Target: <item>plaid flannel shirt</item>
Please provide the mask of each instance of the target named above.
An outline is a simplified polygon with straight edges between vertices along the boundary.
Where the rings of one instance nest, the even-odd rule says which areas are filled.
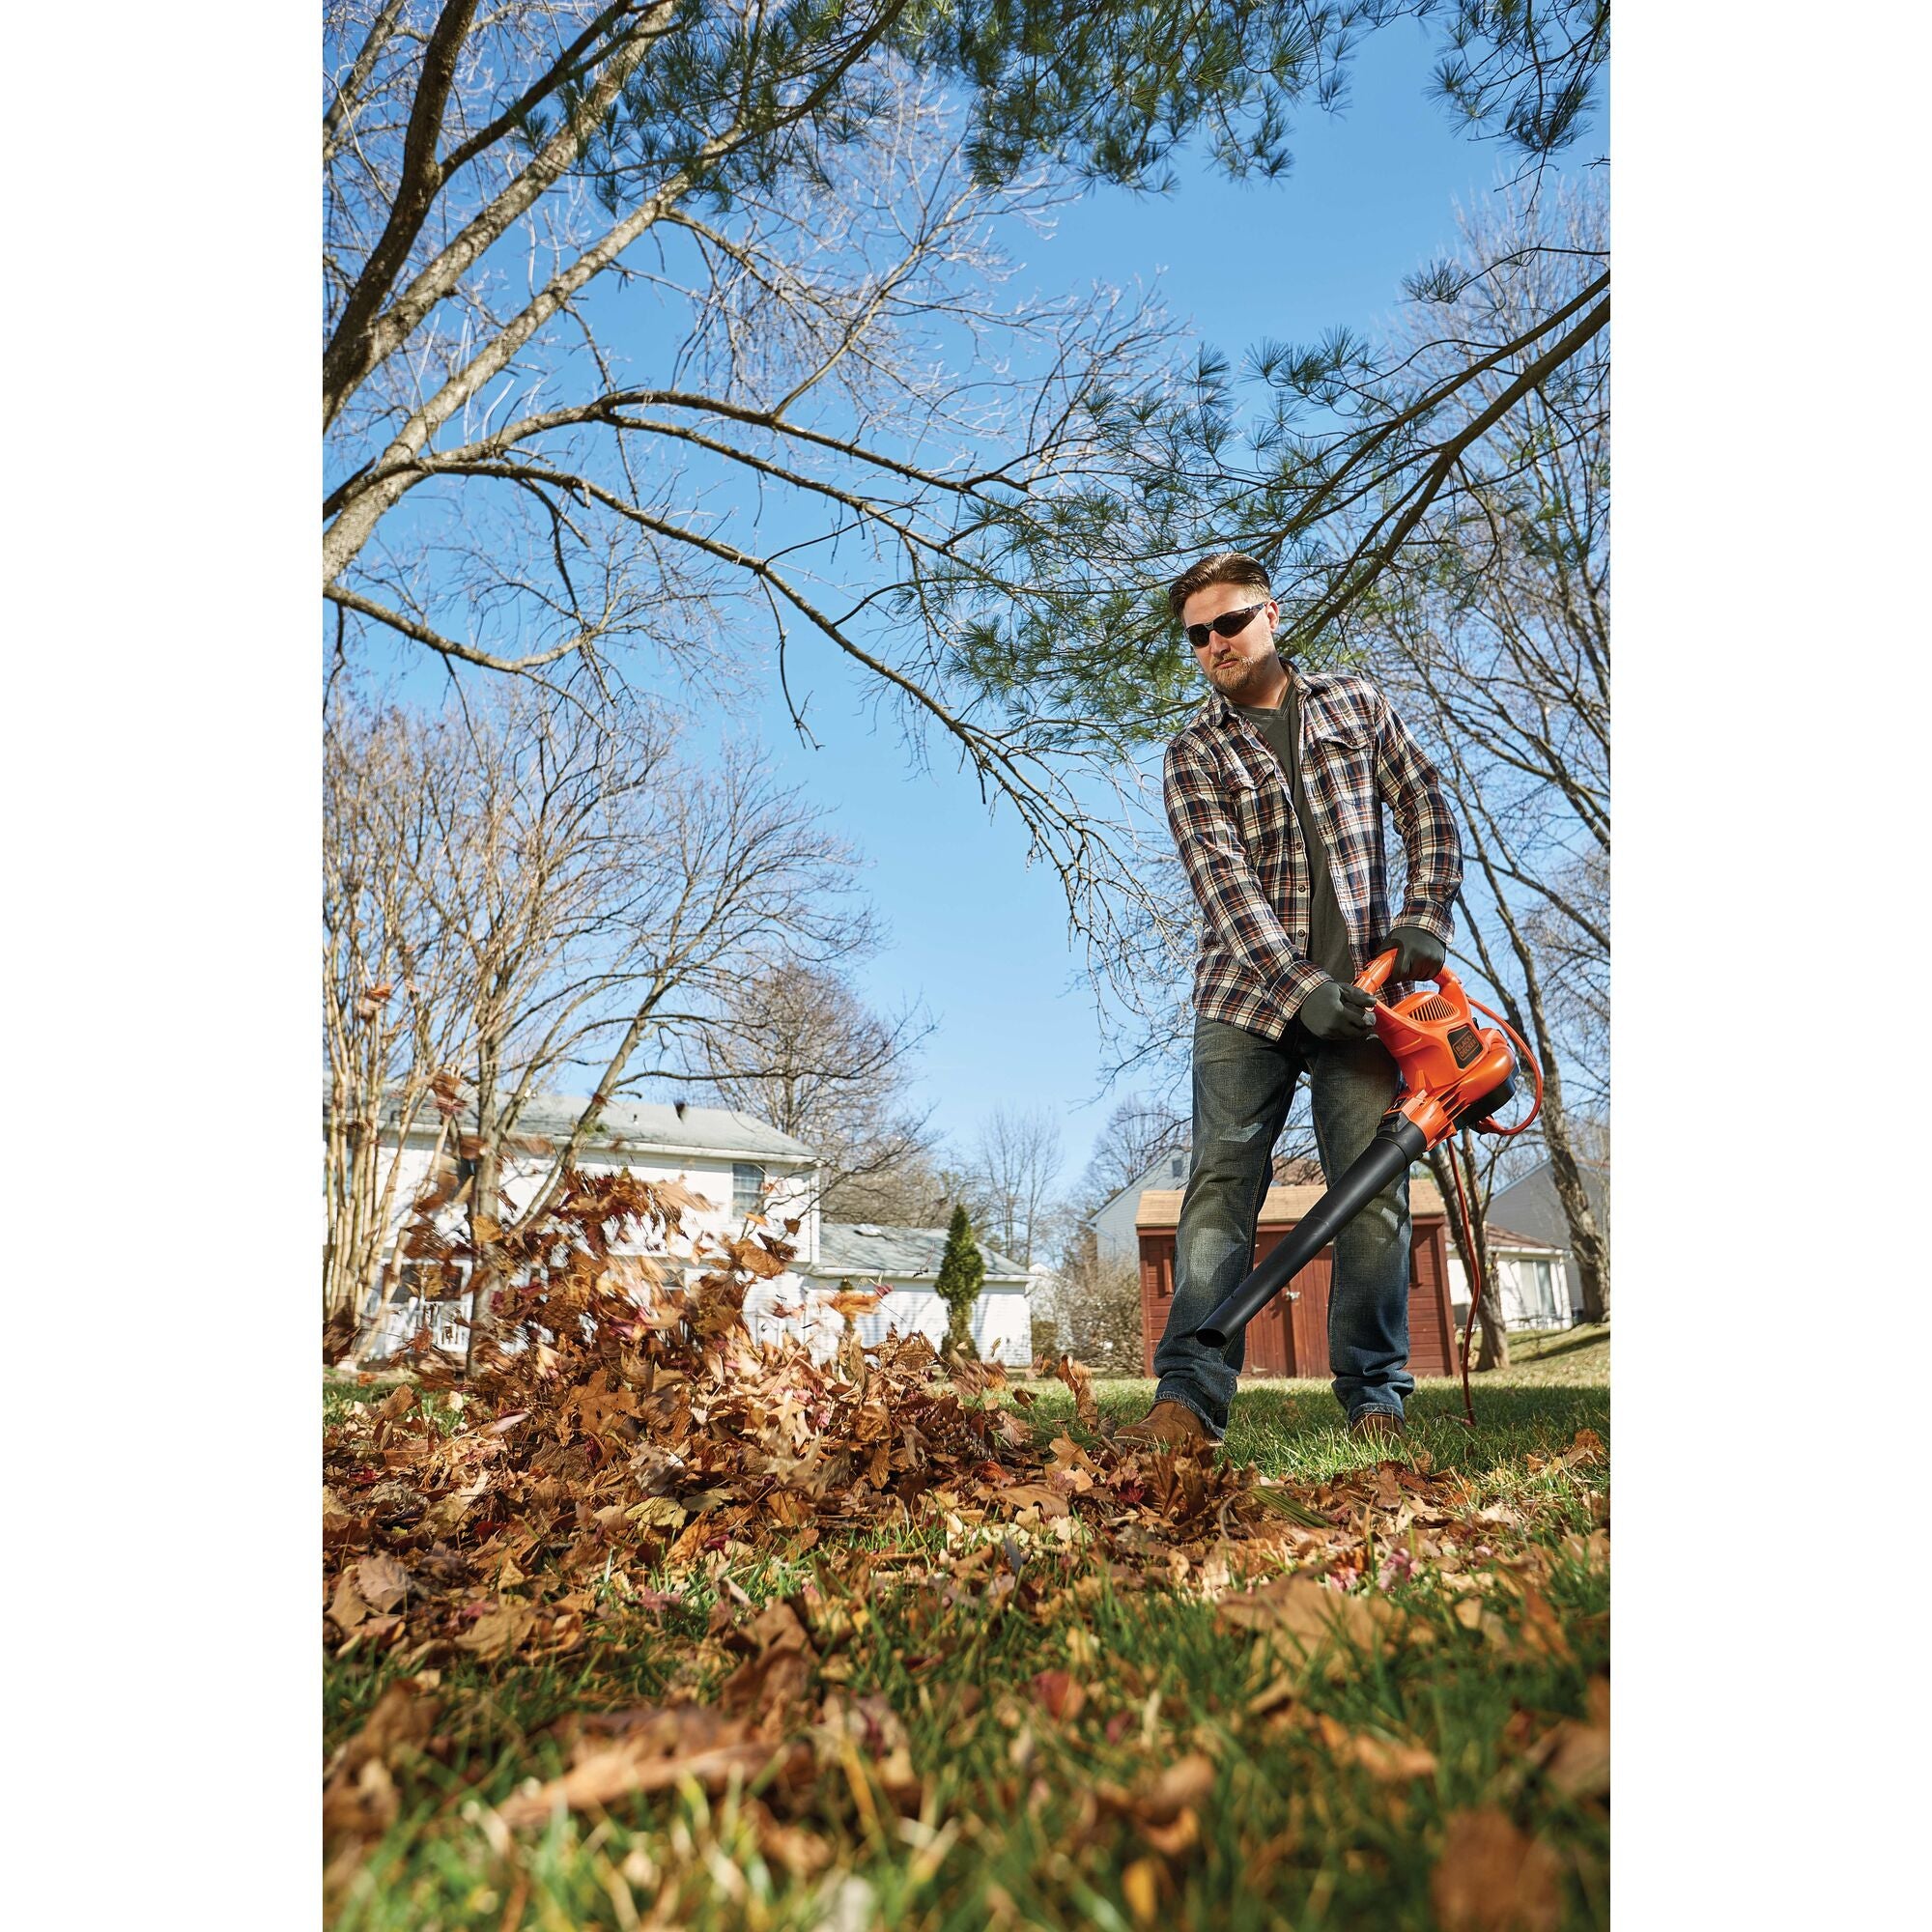
[[[1173,837],[1204,919],[1192,995],[1196,1013],[1279,1040],[1304,998],[1328,977],[1309,959],[1311,876],[1298,823],[1277,759],[1257,731],[1216,692],[1167,748],[1163,796]],[[1461,845],[1435,770],[1376,686],[1357,674],[1302,675],[1284,663],[1298,696],[1301,775],[1309,808],[1326,844],[1331,877],[1358,973],[1394,923],[1420,926],[1447,944],[1452,934],[1450,909],[1462,876]],[[1406,894],[1400,916],[1389,918],[1381,804],[1389,805],[1407,857]]]

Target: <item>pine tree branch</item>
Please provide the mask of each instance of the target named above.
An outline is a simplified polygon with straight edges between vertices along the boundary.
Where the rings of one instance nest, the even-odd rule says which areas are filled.
[[[1442,445],[1418,481],[1403,494],[1405,506],[1389,524],[1390,511],[1381,513],[1343,565],[1342,587],[1320,602],[1313,612],[1294,618],[1290,635],[1298,643],[1320,639],[1329,625],[1359,603],[1388,567],[1427,511],[1462,456],[1608,324],[1610,307],[1607,296],[1576,326],[1515,377],[1490,404]],[[1594,287],[1608,288],[1607,274]]]

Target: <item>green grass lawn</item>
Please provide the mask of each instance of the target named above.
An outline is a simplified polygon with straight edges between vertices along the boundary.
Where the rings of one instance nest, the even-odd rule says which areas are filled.
[[[587,1624],[580,1649],[539,1663],[446,1659],[433,1671],[434,1733],[376,1757],[343,1805],[366,1804],[373,1821],[327,1874],[331,1918],[342,1928],[667,1926],[980,1932],[985,1926],[1436,1927],[1594,1927],[1606,1923],[1607,1455],[1570,1448],[1581,1429],[1608,1440],[1605,1334],[1586,1329],[1520,1348],[1511,1373],[1475,1378],[1476,1431],[1463,1428],[1460,1384],[1429,1380],[1416,1391],[1406,1461],[1467,1477],[1447,1509],[1463,1541],[1436,1557],[1427,1516],[1369,1506],[1307,1566],[1345,1587],[1296,1585],[1350,1624],[1316,1635],[1229,1622],[1230,1576],[1212,1546],[1181,1560],[1157,1546],[1112,1564],[1035,1531],[951,1534],[944,1525],[668,1577],[625,1578],[631,1602]],[[569,1810],[530,1797],[563,1773],[585,1714],[712,1702],[746,1664],[750,1620],[788,1597],[809,1628],[810,1764],[706,1791],[695,1780]],[[1324,1483],[1403,1500],[1372,1450],[1347,1441],[1325,1383],[1250,1382],[1236,1402],[1229,1451],[1315,1496]],[[331,1752],[356,1737],[397,1669],[351,1650],[327,1664],[327,1738]],[[1065,1389],[1033,1382],[1028,1420],[1079,1434]],[[1099,1383],[1101,1412],[1114,1421],[1143,1412],[1151,1383]],[[330,1411],[385,1391],[329,1383]]]
[[[1609,1324],[1582,1324],[1566,1330],[1522,1331],[1510,1336],[1512,1361],[1508,1371],[1491,1372],[1501,1379],[1532,1385],[1608,1383],[1609,1378]],[[1471,1377],[1477,1388],[1489,1382],[1492,1376]]]
[[[1482,1372],[1471,1376],[1472,1394],[1479,1403],[1486,1387],[1605,1386],[1609,1380],[1609,1325],[1584,1324],[1563,1330],[1522,1330],[1510,1335],[1511,1364],[1507,1370]],[[1279,1389],[1319,1392],[1333,1405],[1326,1380],[1282,1378],[1249,1379],[1243,1383],[1242,1402],[1257,1392]],[[1453,1391],[1453,1406],[1461,1414],[1461,1378],[1421,1378],[1419,1394],[1432,1413],[1435,1406],[1431,1393]],[[1134,1378],[1120,1378],[1099,1382],[1103,1388],[1151,1388],[1152,1384]]]

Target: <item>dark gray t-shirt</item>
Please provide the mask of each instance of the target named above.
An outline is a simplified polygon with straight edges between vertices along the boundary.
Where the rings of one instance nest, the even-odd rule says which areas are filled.
[[[1275,756],[1287,782],[1310,867],[1311,901],[1309,958],[1337,980],[1351,980],[1354,973],[1347,926],[1332,882],[1325,846],[1308,806],[1299,764],[1299,722],[1296,691],[1292,679],[1279,707],[1271,709],[1239,705],[1233,707],[1256,728]]]

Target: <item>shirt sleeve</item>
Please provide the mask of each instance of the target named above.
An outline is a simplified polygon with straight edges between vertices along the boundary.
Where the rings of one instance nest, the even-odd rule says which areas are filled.
[[[1164,764],[1164,800],[1176,848],[1212,941],[1242,962],[1277,1000],[1284,1016],[1292,1017],[1307,995],[1329,977],[1294,948],[1258,882],[1221,784],[1199,748],[1183,737],[1170,744]]]
[[[1447,946],[1453,935],[1452,906],[1463,876],[1462,847],[1436,771],[1379,691],[1373,690],[1375,767],[1378,789],[1389,804],[1407,857],[1406,893],[1397,923],[1421,927]]]

